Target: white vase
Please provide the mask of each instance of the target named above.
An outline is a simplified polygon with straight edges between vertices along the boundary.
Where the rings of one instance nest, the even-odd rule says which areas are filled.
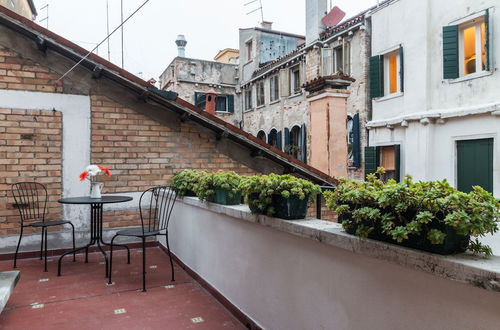
[[[103,197],[101,196],[101,192],[103,185],[103,183],[99,182],[91,182],[90,193],[90,198],[95,198],[97,199]]]

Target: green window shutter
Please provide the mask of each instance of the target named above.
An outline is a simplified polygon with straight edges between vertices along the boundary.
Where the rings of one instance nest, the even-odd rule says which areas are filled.
[[[277,139],[276,148],[282,151],[283,150],[282,145],[282,131],[279,131],[277,134]]]
[[[352,146],[353,162],[353,166],[357,168],[361,167],[361,139],[360,132],[361,134],[360,125],[360,118],[359,114],[357,114],[353,116],[352,137]]]
[[[383,97],[383,56],[378,55],[370,57],[370,92],[371,98]]]
[[[228,112],[233,113],[234,113],[234,95],[227,95],[227,99],[228,105],[227,104],[228,110]]]
[[[404,52],[402,44],[400,47],[400,92],[404,92]]]
[[[365,147],[365,179],[368,174],[375,173],[380,163],[380,147]]]
[[[301,137],[301,155],[300,153],[299,160],[300,160],[304,163],[307,163],[307,130],[305,124],[304,124],[302,125],[301,126],[301,134],[300,139]]]
[[[454,79],[459,77],[459,28],[457,24],[452,26],[447,26],[443,27],[443,79]]]
[[[400,182],[401,180],[401,156],[400,158],[401,153],[400,150],[401,150],[401,146],[399,145],[394,145],[395,157],[395,177],[394,177],[397,182]]]
[[[490,10],[489,8],[486,12],[485,21],[485,34],[486,60],[486,70],[489,71],[491,70],[491,64],[490,66],[491,61],[490,57],[491,53],[491,49],[490,42],[491,44],[490,35]]]
[[[286,149],[290,144],[290,130],[287,128],[284,129],[284,135],[285,149],[286,151]]]

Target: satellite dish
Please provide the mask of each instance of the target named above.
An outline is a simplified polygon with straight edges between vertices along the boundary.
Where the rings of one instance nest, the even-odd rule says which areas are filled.
[[[338,6],[335,6],[326,16],[321,19],[322,23],[327,27],[331,27],[335,26],[342,21],[346,14],[345,12],[341,10]]]

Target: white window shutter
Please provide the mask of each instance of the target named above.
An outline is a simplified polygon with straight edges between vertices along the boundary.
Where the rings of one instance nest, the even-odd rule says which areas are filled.
[[[280,95],[285,97],[290,95],[290,86],[289,69],[287,68],[283,68],[285,69],[281,69],[279,74],[280,76]]]

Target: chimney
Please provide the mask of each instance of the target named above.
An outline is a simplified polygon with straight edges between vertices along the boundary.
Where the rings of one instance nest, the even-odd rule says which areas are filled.
[[[206,92],[206,96],[205,111],[208,113],[215,115],[216,109],[216,91],[212,88]]]
[[[272,28],[273,22],[267,21],[263,21],[262,20],[261,25],[262,28],[272,30]]]
[[[325,30],[325,27],[321,20],[326,15],[328,11],[328,7],[327,0],[306,0],[306,47],[312,44],[319,39],[320,34]]]
[[[187,41],[184,35],[178,35],[176,40],[175,42],[178,48],[178,56],[181,57],[185,57],[185,47],[187,43]]]

